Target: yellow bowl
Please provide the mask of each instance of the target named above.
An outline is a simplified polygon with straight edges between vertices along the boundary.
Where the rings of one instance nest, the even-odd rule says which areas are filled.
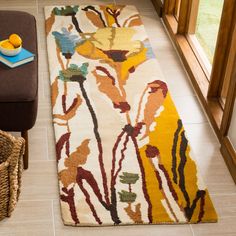
[[[2,47],[2,43],[6,41],[7,41],[9,40],[4,40],[0,42],[0,52],[5,55],[8,56],[14,56],[20,53],[20,52],[22,48],[22,46],[17,47],[19,48],[9,49]]]

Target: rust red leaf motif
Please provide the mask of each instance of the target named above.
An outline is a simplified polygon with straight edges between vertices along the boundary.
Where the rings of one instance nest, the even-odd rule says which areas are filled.
[[[70,133],[66,133],[64,134],[63,134],[57,142],[56,145],[56,152],[57,160],[58,162],[61,158],[61,152],[63,148],[63,147],[67,141],[68,141],[70,137]]]
[[[158,157],[160,153],[157,147],[151,145],[147,145],[146,148],[145,152],[147,157],[150,158]]]
[[[168,91],[166,83],[162,81],[158,80],[148,83],[148,88],[150,89],[149,94],[147,98],[147,101],[145,105],[144,111],[144,115],[143,124],[144,122],[146,126],[146,130],[145,133],[141,139],[141,140],[148,136],[148,135],[150,132],[150,128],[155,119],[155,115],[157,111],[162,105],[164,101]]]
[[[120,109],[121,113],[123,113],[130,110],[130,106],[123,96],[122,96],[120,91],[117,86],[116,88],[116,83],[115,79],[110,73],[107,69],[101,66],[99,66],[92,72],[96,79],[96,81],[98,85],[98,89],[103,93],[112,101],[114,108]]]
[[[125,112],[130,110],[130,105],[126,102],[120,102],[118,104],[114,103],[113,104],[114,108],[118,108],[122,111],[119,112],[124,113],[125,113]]]
[[[81,104],[82,102],[82,100],[79,94],[77,94],[77,96],[73,101],[71,105],[68,110],[64,109],[65,110],[65,114],[61,115],[62,114],[54,114],[54,118],[56,118],[68,121],[69,120],[75,116],[77,110]],[[64,106],[65,108],[65,103]],[[65,101],[65,98],[64,99]]]

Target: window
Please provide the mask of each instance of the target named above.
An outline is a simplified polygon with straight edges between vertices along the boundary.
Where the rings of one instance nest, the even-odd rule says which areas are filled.
[[[175,0],[164,0],[163,17],[163,21],[172,39],[175,44],[183,63],[187,71],[200,100],[221,143],[221,152],[236,183],[236,154],[235,149],[232,145],[229,135],[233,136],[229,131],[230,124],[236,95],[236,1],[220,0],[183,0],[179,1]]]

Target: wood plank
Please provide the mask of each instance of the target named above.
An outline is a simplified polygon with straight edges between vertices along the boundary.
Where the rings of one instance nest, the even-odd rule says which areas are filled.
[[[224,109],[224,115],[223,117],[220,131],[223,136],[227,136],[228,131],[230,124],[234,106],[236,95],[236,25],[235,23],[234,30],[232,39],[233,45],[232,43],[231,48],[229,56],[225,79],[226,79],[227,83],[229,83],[228,92],[227,91],[226,101]]]
[[[173,0],[169,2],[169,14],[174,14],[176,4],[176,0]]]
[[[199,6],[199,0],[194,0],[196,1],[190,1],[190,10],[188,22],[188,33],[191,34],[195,34],[197,21]]]
[[[235,23],[233,33],[232,32],[231,46],[229,50],[229,55],[228,57],[226,71],[223,83],[220,89],[221,91],[220,93],[220,97],[224,99],[225,98],[232,97],[228,95],[230,88],[230,87],[235,86],[234,84],[230,84],[232,79],[232,77],[235,72],[234,72],[236,64],[236,21]]]
[[[167,15],[163,16],[163,19],[164,23],[167,22],[169,23],[164,25],[167,27],[169,33],[172,35],[172,34],[175,35],[177,34],[178,24],[178,23],[175,18],[176,17],[174,17],[171,15]]]
[[[180,3],[180,7],[178,21],[178,33],[181,34],[194,34],[195,32],[197,19],[198,13],[199,4],[199,0],[181,0]]]
[[[199,62],[199,63],[203,70],[208,80],[209,82],[210,80],[211,70],[212,68],[210,67],[212,67],[204,51],[194,33],[193,35],[187,34],[186,37],[196,57]]]
[[[163,11],[164,14],[168,14],[169,4],[170,0],[164,0]]]
[[[175,5],[175,1],[177,0],[164,0],[164,13],[170,15],[174,14]]]
[[[181,0],[180,6],[180,10],[178,22],[178,31],[177,29],[178,34],[183,34],[187,33],[188,30],[187,29],[188,24],[187,21],[189,17],[189,10],[190,2],[193,0]]]
[[[227,62],[230,50],[230,46],[231,42],[232,34],[236,20],[236,2],[228,1],[225,0],[224,2],[221,20],[219,30],[218,37],[216,45],[215,55],[213,60],[212,71],[209,88],[208,95],[208,97],[219,97],[220,95],[220,89],[221,89],[224,76],[226,72]]]
[[[224,137],[222,141],[222,142],[220,150],[223,156],[229,170],[232,176],[235,183],[236,183],[236,154],[232,145],[228,137]]]
[[[181,0],[176,0],[175,3],[175,5],[174,14],[178,21],[179,16],[180,8],[180,6]]]

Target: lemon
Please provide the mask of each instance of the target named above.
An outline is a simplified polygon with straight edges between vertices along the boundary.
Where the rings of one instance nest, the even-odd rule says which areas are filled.
[[[14,49],[14,46],[12,45],[13,44],[8,41],[4,41],[1,45],[3,48],[10,49]]]
[[[11,34],[9,37],[9,42],[16,48],[20,46],[21,46],[22,42],[22,40],[20,36],[16,34]]]

